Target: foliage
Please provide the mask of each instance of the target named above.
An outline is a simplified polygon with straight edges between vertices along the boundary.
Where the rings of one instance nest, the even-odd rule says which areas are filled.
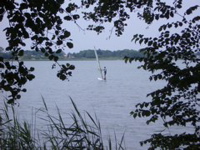
[[[121,0],[114,1],[112,0],[82,0],[82,7],[87,9],[89,8],[94,10],[92,11],[83,12],[83,18],[87,20],[91,20],[95,23],[88,25],[88,30],[92,30],[98,32],[96,33],[101,33],[105,28],[102,23],[111,23],[114,25],[111,31],[112,33],[114,29],[115,34],[118,36],[122,35],[127,25],[127,20],[130,19],[131,15],[135,11],[139,12],[137,13],[138,17],[145,19],[145,22],[149,24],[152,22],[153,17],[150,10],[153,4],[153,0],[139,0],[141,1],[135,0],[125,0],[127,1]],[[142,11],[138,11],[138,9],[142,8],[145,7]],[[161,0],[156,0],[154,1],[158,2]]]
[[[126,57],[125,62],[139,61],[145,63],[139,67],[152,73],[149,79],[155,81],[162,80],[166,82],[166,85],[162,88],[152,92],[147,95],[152,100],[147,102],[142,102],[136,105],[136,109],[130,113],[134,117],[148,117],[147,124],[155,122],[160,119],[163,120],[163,125],[166,129],[175,126],[185,127],[189,126],[193,128],[193,131],[182,130],[182,133],[174,133],[164,134],[163,132],[154,134],[148,139],[142,142],[141,145],[148,143],[150,144],[149,150],[158,148],[165,149],[200,149],[200,142],[199,138],[200,126],[200,110],[199,112],[200,100],[199,96],[200,88],[200,64],[199,66],[200,60],[196,54],[199,53],[200,41],[199,23],[200,17],[197,12],[200,8],[199,4],[194,4],[193,6],[189,7],[182,13],[182,7],[185,1],[181,0],[174,0],[173,2],[169,2],[158,0],[143,0],[139,1],[135,0],[120,1],[100,1],[96,0],[90,1],[86,0],[82,2],[86,8],[92,5],[96,5],[93,12],[88,12],[84,14],[86,19],[92,19],[96,24],[100,23],[99,30],[99,34],[104,28],[103,23],[109,22],[113,23],[116,35],[120,36],[123,32],[126,25],[126,20],[130,18],[131,12],[137,11],[139,18],[144,20],[148,24],[158,21],[166,21],[168,22],[160,26],[158,30],[160,34],[158,37],[148,37],[138,34],[134,35],[132,40],[137,43],[142,44],[147,46],[143,50],[145,57],[139,58],[134,58]],[[94,25],[90,25],[89,29],[97,31],[97,27]]]
[[[155,81],[160,80],[166,80],[166,85],[162,88],[148,94],[153,100],[149,102],[140,103],[136,105],[137,109],[131,113],[135,117],[150,117],[146,123],[156,122],[159,118],[163,120],[163,125],[167,128],[173,126],[193,126],[194,130],[192,133],[185,131],[180,134],[165,135],[160,133],[158,134],[153,134],[151,138],[141,143],[151,143],[151,148],[157,148],[157,147],[169,149],[183,148],[192,149],[200,149],[199,132],[200,128],[199,124],[200,120],[200,113],[198,107],[200,106],[199,91],[200,72],[199,71],[199,59],[196,54],[199,50],[199,24],[200,16],[196,16],[191,18],[187,16],[200,6],[197,5],[189,8],[182,16],[182,20],[169,23],[163,25],[159,27],[160,36],[155,38],[149,37],[145,37],[142,35],[134,35],[133,41],[147,44],[147,47],[144,53],[147,57],[139,59],[134,59],[145,63],[140,67],[153,73],[150,79]],[[161,14],[162,7],[156,7],[154,10],[154,19],[163,17],[168,19],[178,14],[176,6],[170,7],[163,4],[165,11]],[[172,33],[171,28],[180,29],[180,32]],[[177,64],[181,60],[183,64]]]
[[[74,4],[69,3],[66,8],[62,8],[63,3],[64,5],[64,0],[42,0],[38,1],[30,0],[22,0],[21,2],[15,0],[11,0],[7,1],[2,1],[0,4],[0,21],[8,22],[8,26],[4,30],[8,43],[8,45],[5,49],[6,51],[11,53],[12,57],[9,59],[4,59],[1,55],[0,58],[1,78],[0,89],[9,92],[8,103],[14,103],[14,101],[20,98],[20,92],[24,92],[27,90],[23,88],[27,81],[31,81],[35,76],[33,75],[34,67],[27,68],[23,61],[19,60],[24,54],[24,48],[27,42],[31,41],[31,49],[35,51],[39,51],[43,53],[45,57],[55,62],[62,70],[58,72],[58,76],[62,79],[66,79],[71,74],[71,70],[75,67],[71,65],[63,65],[58,63],[58,56],[55,55],[61,53],[65,47],[69,48],[73,47],[72,39],[70,39],[71,34],[68,30],[62,27],[63,19],[67,21],[75,21],[79,17],[75,14],[73,14],[77,6]],[[68,18],[73,17],[72,20]],[[65,16],[60,14],[64,14],[65,12]],[[14,60],[17,63],[13,63]]]
[[[120,150],[125,149],[123,143],[123,136],[120,142],[116,141],[113,143],[111,139],[108,140],[108,144],[106,145],[102,138],[101,128],[100,123],[97,119],[93,118],[87,111],[84,117],[82,116],[75,103],[71,100],[74,110],[70,115],[72,119],[64,120],[61,114],[59,109],[57,107],[57,116],[51,115],[48,106],[43,99],[44,104],[44,108],[40,108],[36,113],[42,113],[40,115],[40,123],[43,119],[45,122],[46,129],[44,130],[37,129],[37,124],[30,124],[26,122],[19,121],[17,117],[16,118],[16,113],[13,105],[11,111],[7,104],[5,104],[5,108],[1,110],[2,121],[0,122],[0,126],[2,130],[0,132],[0,149],[17,149],[38,150],[38,149],[42,150],[53,149],[57,150],[64,149],[70,150],[79,149],[93,149],[102,150],[106,149],[110,150],[115,147],[116,150]],[[35,118],[39,116],[31,116]],[[36,121],[32,120],[32,122],[36,123]],[[45,118],[41,117],[41,116],[45,116]]]
[[[135,50],[131,50],[125,49],[123,50],[112,51],[108,50],[97,50],[98,53],[100,58],[109,59],[123,59],[125,56],[130,57],[143,57],[143,53]],[[62,52],[58,54],[54,54],[61,60],[76,59],[89,58],[87,59],[95,58],[94,50],[82,50],[82,51],[75,53],[70,53],[66,54],[63,52]],[[24,54],[21,58],[21,60],[46,60],[49,59],[42,55],[42,52],[39,52],[26,50],[25,49]],[[0,55],[5,59],[9,59],[12,57],[11,53],[0,52]]]

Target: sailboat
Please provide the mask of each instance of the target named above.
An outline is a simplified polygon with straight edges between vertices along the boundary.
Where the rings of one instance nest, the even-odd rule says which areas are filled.
[[[98,55],[96,49],[94,49],[95,54],[97,63],[98,63],[98,69],[100,73],[100,77],[98,77],[98,80],[104,80],[102,69],[99,61]]]

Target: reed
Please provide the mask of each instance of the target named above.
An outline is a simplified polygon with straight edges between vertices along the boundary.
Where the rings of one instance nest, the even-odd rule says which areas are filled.
[[[4,102],[4,107],[1,111],[0,118],[0,149],[11,150],[13,149],[18,150],[45,150],[49,149],[56,150],[80,150],[84,149],[91,150],[114,150],[112,149],[120,150],[125,150],[124,141],[124,135],[118,143],[116,136],[114,142],[110,138],[105,142],[102,137],[102,132],[100,123],[96,116],[92,117],[88,112],[81,113],[72,99],[71,100],[73,107],[74,111],[69,114],[71,119],[68,123],[64,120],[58,107],[57,108],[57,116],[49,114],[48,106],[43,98],[44,109],[38,109],[43,113],[45,117],[41,117],[40,119],[44,120],[46,124],[47,130],[40,130],[36,129],[36,125],[36,121],[31,121],[35,123],[35,124],[31,124],[25,121],[20,122],[13,106],[8,105]],[[11,109],[8,108],[11,107]]]

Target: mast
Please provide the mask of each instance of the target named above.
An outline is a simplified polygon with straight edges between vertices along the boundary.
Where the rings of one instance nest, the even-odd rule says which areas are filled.
[[[97,53],[96,49],[94,49],[95,54],[98,65],[101,77],[103,80],[103,75],[101,67]]]

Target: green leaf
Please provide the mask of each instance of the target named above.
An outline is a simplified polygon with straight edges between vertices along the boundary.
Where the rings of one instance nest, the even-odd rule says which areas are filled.
[[[16,98],[19,99],[21,98],[21,95],[17,95]]]
[[[148,46],[150,46],[154,43],[151,41],[150,41],[148,42]]]
[[[10,99],[6,102],[9,104],[14,104],[14,99]]]
[[[189,15],[199,7],[199,5],[195,5],[197,6],[190,7],[190,8],[186,10],[185,14]]]
[[[70,37],[71,33],[68,31],[66,31],[65,30],[64,35],[66,38]]]
[[[65,16],[64,19],[68,21],[71,21],[72,19],[72,17],[70,16]]]
[[[62,49],[59,49],[55,52],[58,54],[62,52]]]
[[[140,41],[139,39],[139,43],[142,44],[143,40],[142,38]]]
[[[73,19],[76,20],[80,18],[80,16],[78,15],[73,15]]]
[[[58,40],[56,44],[58,45],[62,45],[63,43],[63,41],[62,40]]]
[[[61,80],[65,80],[66,79],[66,75],[62,74],[59,76]]]
[[[32,67],[28,70],[30,71],[31,71],[31,72],[35,70],[34,67]]]
[[[22,88],[22,92],[26,92],[28,91],[24,88],[23,90]]]
[[[57,1],[59,4],[63,4],[64,2],[64,0],[57,0]]]
[[[200,16],[197,16],[193,18],[192,21],[194,24],[196,21],[200,21]]]
[[[52,55],[51,54],[48,58],[50,59],[48,60],[53,60],[54,56]]]
[[[32,80],[36,77],[32,74],[28,74],[27,77],[28,80]]]
[[[156,21],[157,20],[159,20],[159,15],[157,13],[155,16]]]
[[[0,62],[0,68],[4,68],[4,64]]]
[[[27,7],[29,6],[25,3],[22,3],[21,2],[20,7],[21,10],[29,8]]]
[[[73,43],[69,42],[67,42],[67,46],[70,48],[73,48]]]
[[[68,7],[65,9],[67,13],[69,13],[73,10],[69,7]]]
[[[57,62],[59,58],[60,57],[54,56],[54,61]]]
[[[21,49],[18,53],[19,56],[23,56],[24,55],[24,51],[22,50]]]
[[[43,48],[41,48],[41,52],[44,53],[47,51]]]
[[[174,12],[171,11],[170,14],[171,17],[174,17]]]

